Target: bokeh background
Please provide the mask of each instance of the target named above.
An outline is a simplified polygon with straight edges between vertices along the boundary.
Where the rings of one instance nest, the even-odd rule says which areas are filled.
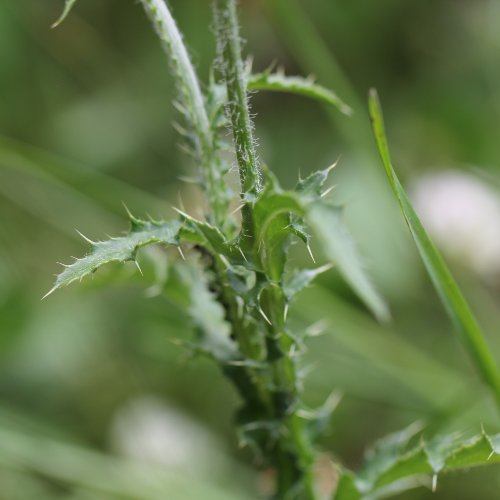
[[[167,218],[181,193],[184,204],[195,212],[200,195],[177,178],[195,171],[191,160],[184,155],[172,123],[179,118],[171,103],[176,94],[160,47],[138,2],[119,0],[82,0],[67,21],[55,30],[48,29],[61,10],[62,0],[3,0],[0,4],[0,500],[149,498],[188,499],[250,499],[266,492],[273,472],[254,474],[248,454],[238,448],[231,419],[239,398],[210,361],[190,358],[173,340],[190,338],[189,321],[165,299],[146,297],[146,284],[133,265],[104,272],[41,301],[62,261],[87,250],[75,227],[95,240],[126,230],[125,202],[132,212]],[[344,395],[321,444],[325,482],[331,474],[329,459],[357,467],[369,442],[420,419],[427,424],[426,434],[454,430],[498,432],[498,416],[459,343],[420,262],[386,182],[371,136],[366,108],[367,88],[377,86],[383,104],[395,163],[424,220],[450,264],[500,361],[500,89],[500,4],[495,0],[381,0],[241,0],[241,26],[257,70],[277,61],[290,74],[314,74],[321,83],[332,88],[356,110],[352,119],[298,97],[263,93],[252,98],[261,158],[275,171],[284,186],[292,186],[298,177],[342,158],[333,176],[335,199],[346,206],[345,215],[377,285],[390,303],[394,320],[388,325],[377,324],[332,271],[294,303],[291,320],[298,330],[322,320],[325,334],[308,342],[306,401],[318,405],[335,389]],[[214,54],[209,0],[170,0],[201,76],[206,80]],[[497,499],[500,486],[498,466],[440,478],[435,495],[424,487],[400,496],[404,499]]]

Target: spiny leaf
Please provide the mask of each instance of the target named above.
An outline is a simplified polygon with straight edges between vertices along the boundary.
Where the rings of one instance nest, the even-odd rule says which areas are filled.
[[[273,189],[268,187],[255,203],[253,212],[255,228],[256,240],[264,269],[273,280],[279,281],[283,273],[286,260],[286,248],[288,239],[292,233],[290,213],[297,213],[302,215],[303,209],[299,198],[294,192],[283,192],[276,187]]]
[[[283,291],[288,301],[289,301],[302,290],[308,286],[319,275],[327,271],[333,267],[333,264],[328,264],[315,269],[299,269],[285,275],[282,283]]]
[[[404,453],[411,439],[423,428],[422,424],[416,422],[402,430],[388,435],[376,442],[372,449],[369,450],[366,455],[366,462],[359,473],[356,481],[361,489],[368,489],[370,484],[374,484],[379,476],[396,462],[397,462]]]
[[[356,247],[350,235],[342,221],[342,211],[339,207],[335,207],[321,202],[315,202],[307,209],[306,220],[318,236],[325,253],[336,266],[344,279],[380,321],[386,321],[390,316],[388,308],[370,280],[364,269]]]
[[[347,115],[352,115],[352,109],[344,102],[332,91],[315,83],[312,79],[295,76],[287,76],[282,73],[263,72],[256,74],[250,74],[247,80],[247,88],[250,90],[263,90],[292,93],[312,98],[338,108],[341,112]]]
[[[402,432],[396,433],[382,440],[368,456],[360,474],[356,476],[347,471],[340,481],[334,500],[372,499],[391,496],[419,485],[423,476],[432,476],[432,487],[436,487],[437,478],[440,473],[489,464],[500,463],[500,435],[489,436],[483,432],[472,437],[465,437],[459,434],[438,436],[427,442],[422,441],[414,447],[407,447],[409,441],[414,435],[419,426],[411,426]]]
[[[424,264],[443,304],[476,368],[486,383],[491,389],[500,406],[500,374],[495,360],[484,338],[478,323],[441,255],[432,242],[419,219],[394,170],[391,161],[384,126],[382,112],[376,91],[371,89],[369,99],[369,107],[372,124],[379,152],[392,188]]]
[[[236,245],[228,242],[220,230],[216,227],[206,222],[200,221],[178,209],[174,208],[180,215],[183,225],[180,234],[181,240],[202,246],[210,250],[215,254],[222,255],[227,258],[238,261],[244,260]]]
[[[66,18],[69,14],[74,6],[77,0],[65,0],[65,3],[63,11],[60,17],[53,23],[51,27],[54,28],[61,24]]]
[[[325,203],[318,194],[331,168],[313,174],[298,184],[297,192],[282,191],[276,182],[272,188],[267,187],[256,202],[254,208],[255,233],[258,244],[262,246],[262,254],[265,258],[263,263],[271,278],[278,281],[283,274],[286,257],[286,245],[288,236],[297,232],[290,214],[295,214],[299,219],[303,219],[317,234],[327,256],[338,269],[344,279],[379,320],[387,320],[390,312],[368,277],[364,269],[355,246],[341,218],[341,209]],[[301,231],[300,234],[307,244],[308,238],[305,232]]]
[[[84,237],[91,244],[91,253],[69,265],[65,265],[64,271],[58,275],[54,287],[44,296],[46,297],[56,290],[66,286],[77,280],[81,280],[86,276],[92,273],[105,264],[112,262],[123,262],[135,260],[137,250],[141,247],[155,243],[162,243],[172,245],[178,245],[179,231],[182,225],[181,221],[161,222],[146,222],[131,217],[132,227],[130,233],[124,237],[111,238],[110,240],[94,242]]]
[[[297,192],[301,193],[302,197],[306,196],[310,196],[314,198],[323,196],[322,189],[330,173],[336,166],[337,162],[325,169],[314,172],[304,179],[300,179],[295,188]]]

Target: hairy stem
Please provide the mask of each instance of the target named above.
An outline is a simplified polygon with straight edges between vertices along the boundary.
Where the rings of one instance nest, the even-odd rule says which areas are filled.
[[[241,48],[236,11],[236,0],[216,0],[216,20],[218,39],[218,48],[223,76],[226,84],[228,102],[227,106],[234,140],[241,184],[241,197],[248,204],[242,209],[243,221],[243,236],[252,238],[253,234],[250,205],[262,188],[261,173],[256,154],[253,133],[253,126],[249,111],[247,89],[243,64],[241,57]]]
[[[249,374],[252,385],[259,388],[261,415],[251,414],[257,421],[252,424],[265,427],[265,423],[273,422],[272,428],[264,437],[261,451],[277,471],[277,485],[276,498],[283,500],[316,500],[312,473],[313,454],[303,421],[298,414],[300,404],[297,369],[293,354],[297,347],[296,342],[287,332],[285,326],[285,303],[284,296],[271,273],[265,271],[268,267],[262,249],[254,239],[253,228],[253,202],[262,190],[260,169],[255,151],[252,122],[250,117],[245,76],[242,59],[235,0],[216,0],[216,19],[220,60],[227,91],[228,102],[227,107],[232,129],[238,163],[243,201],[242,248],[251,248],[254,259],[264,271],[266,283],[257,306],[252,309],[261,333],[265,336],[266,349],[264,363],[267,369]],[[247,336],[257,334],[233,322],[233,329],[241,347]],[[249,401],[245,391],[241,391],[247,407],[256,406],[254,401]]]
[[[222,166],[217,154],[216,138],[211,127],[198,79],[179,30],[164,0],[140,0],[156,31],[169,57],[174,74],[177,79],[185,115],[195,133],[196,139],[195,151],[197,160],[201,163],[205,191],[206,191],[212,215],[213,222],[220,227],[225,227],[227,220],[227,213],[228,201],[227,190],[223,178]]]

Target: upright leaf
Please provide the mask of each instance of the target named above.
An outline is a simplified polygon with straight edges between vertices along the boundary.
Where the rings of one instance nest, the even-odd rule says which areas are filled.
[[[376,90],[372,89],[369,96],[369,104],[370,116],[379,152],[392,188],[414,240],[420,255],[440,298],[476,368],[486,383],[491,389],[500,406],[500,374],[494,358],[484,338],[480,328],[474,316],[446,264],[425,230],[410,202],[392,166],[386,137],[382,113]]]
[[[321,202],[316,202],[307,210],[306,220],[314,230],[322,244],[325,253],[338,269],[344,279],[379,320],[384,321],[389,318],[389,311],[385,303],[368,277],[351,236],[342,222],[341,209]]]

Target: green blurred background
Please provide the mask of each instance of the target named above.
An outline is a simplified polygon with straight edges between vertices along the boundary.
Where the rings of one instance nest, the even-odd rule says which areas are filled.
[[[162,298],[147,298],[145,281],[132,266],[109,270],[40,302],[60,268],[56,263],[87,251],[75,228],[96,240],[126,229],[124,201],[133,213],[169,217],[180,193],[188,211],[197,212],[199,194],[177,178],[195,171],[191,160],[183,154],[172,123],[179,118],[171,103],[176,95],[164,56],[139,4],[131,0],[82,0],[66,22],[55,30],[48,29],[61,10],[62,0],[3,0],[0,4],[0,500],[144,498],[193,499],[249,499],[265,493],[271,473],[253,474],[249,455],[238,447],[231,419],[239,398],[209,361],[190,358],[173,340],[190,338],[187,317]],[[390,304],[394,319],[388,326],[377,325],[332,271],[294,303],[291,320],[298,330],[324,319],[325,334],[308,342],[306,401],[318,405],[335,389],[345,394],[320,445],[326,463],[330,458],[356,468],[369,442],[420,419],[428,424],[426,434],[457,429],[499,431],[498,416],[460,346],[430,284],[387,186],[371,137],[365,103],[368,87],[376,86],[381,96],[396,165],[410,192],[418,193],[430,221],[443,216],[449,235],[435,232],[500,361],[500,291],[495,242],[499,229],[500,150],[498,136],[500,120],[500,4],[494,0],[379,0],[241,0],[241,23],[247,51],[254,55],[254,68],[261,70],[278,61],[289,74],[314,74],[322,84],[332,88],[356,110],[352,119],[296,96],[260,94],[252,99],[261,156],[288,188],[302,175],[342,158],[333,176],[336,200],[346,205],[346,216],[374,279]],[[209,0],[169,0],[201,75],[206,81],[214,53]],[[440,478],[435,499],[499,499],[498,466]],[[432,181],[438,175],[461,176],[465,189],[448,192],[445,176],[445,203],[433,208]],[[433,494],[423,487],[400,498],[427,499]],[[475,232],[454,240],[464,219]],[[446,209],[452,205],[458,209],[447,224]],[[490,245],[492,250],[477,266],[477,257]],[[479,198],[468,197],[470,185]],[[325,481],[332,473],[323,465]]]

